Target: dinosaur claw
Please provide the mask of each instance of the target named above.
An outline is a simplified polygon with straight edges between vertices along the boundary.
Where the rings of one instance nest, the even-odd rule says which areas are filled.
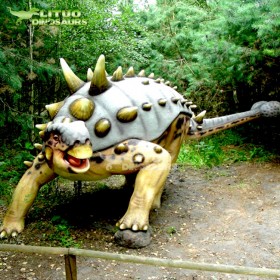
[[[146,225],[143,227],[143,231],[147,231],[148,229],[148,225]]]
[[[138,231],[138,225],[134,224],[132,227],[132,231]]]
[[[126,229],[126,225],[122,223],[119,227],[121,229],[119,230],[123,230]]]
[[[12,238],[16,238],[18,235],[18,234],[15,230],[13,233],[12,231],[12,235],[11,233]]]
[[[7,232],[4,230],[3,230],[0,235],[0,239],[8,238],[7,237]]]

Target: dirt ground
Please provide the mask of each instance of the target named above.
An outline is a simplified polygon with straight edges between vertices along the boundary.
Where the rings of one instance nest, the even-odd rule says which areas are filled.
[[[116,245],[113,237],[115,229],[114,225],[117,220],[125,211],[129,197],[126,191],[114,188],[109,190],[105,188],[95,192],[90,191],[90,186],[86,184],[79,196],[73,195],[72,199],[66,199],[62,205],[46,209],[51,215],[39,218],[34,207],[30,212],[27,221],[26,230],[15,240],[5,240],[0,242],[19,244],[49,246],[54,246],[52,242],[47,242],[45,237],[48,232],[38,226],[38,223],[48,222],[47,218],[56,215],[62,216],[72,226],[71,235],[81,248],[161,258],[189,260],[199,262],[215,263],[256,267],[279,268],[280,258],[280,167],[279,163],[239,163],[228,166],[217,167],[210,169],[196,169],[174,166],[166,184],[162,202],[162,208],[151,213],[150,222],[153,231],[151,244],[147,247],[140,249],[128,249]],[[77,262],[79,280],[110,279],[118,280],[133,279],[157,279],[174,280],[187,279],[266,279],[259,277],[184,270],[129,264],[78,257]],[[0,279],[60,280],[65,279],[64,260],[63,256],[55,256],[0,252]],[[0,213],[1,221],[6,208],[2,206]],[[114,185],[120,183],[118,178],[108,183]]]

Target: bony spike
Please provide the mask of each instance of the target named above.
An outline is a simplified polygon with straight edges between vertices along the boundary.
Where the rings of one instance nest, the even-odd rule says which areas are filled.
[[[197,123],[201,124],[202,123],[206,113],[206,110],[203,111],[193,118]]]
[[[39,134],[40,138],[43,139],[45,135],[45,131],[40,131]]]
[[[138,77],[145,77],[145,70],[141,70],[138,75]]]
[[[33,162],[27,161],[22,162],[28,167],[31,167],[33,164]]]
[[[115,72],[114,72],[112,77],[111,80],[114,81],[120,81],[124,79],[123,76],[122,68],[120,65]]]
[[[48,123],[44,123],[46,124],[36,124],[35,127],[40,130],[42,131],[46,129],[48,125]]]
[[[96,64],[91,81],[91,85],[89,90],[89,94],[93,96],[96,95],[98,95],[104,92],[110,87],[110,83],[107,78],[105,67],[105,57],[104,55],[100,55]]]
[[[45,156],[43,154],[39,154],[38,157],[39,161],[41,161],[45,160]]]
[[[43,144],[35,143],[34,146],[35,148],[41,151],[43,146],[41,145]]]
[[[148,78],[153,79],[154,79],[155,76],[154,73],[151,73],[148,77]]]
[[[91,68],[88,68],[87,73],[87,80],[88,82],[92,80],[93,74],[93,72]]]
[[[71,69],[63,58],[61,58],[60,61],[61,67],[66,81],[68,85],[69,89],[72,94],[76,92],[78,90],[85,84],[81,79],[77,77]]]
[[[64,105],[64,101],[60,101],[62,102],[59,102],[47,105],[45,107],[47,110],[49,114],[51,119],[53,119],[56,115],[60,108]]]
[[[125,73],[125,77],[129,78],[130,77],[135,77],[135,72],[133,67],[131,66],[128,70],[126,74]]]

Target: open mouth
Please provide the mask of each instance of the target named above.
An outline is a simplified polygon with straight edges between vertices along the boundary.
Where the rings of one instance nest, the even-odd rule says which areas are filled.
[[[90,166],[89,159],[80,159],[68,154],[67,153],[64,159],[68,164],[72,171],[76,173],[82,173],[86,172],[89,168]]]

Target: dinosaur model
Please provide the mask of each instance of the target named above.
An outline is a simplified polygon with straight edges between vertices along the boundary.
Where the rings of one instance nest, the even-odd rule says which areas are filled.
[[[149,223],[149,214],[151,209],[160,207],[161,194],[172,164],[176,161],[181,145],[184,140],[208,135],[252,120],[261,117],[271,117],[280,115],[280,103],[276,101],[267,102],[263,101],[255,103],[250,111],[211,119],[204,119],[205,111],[195,116],[192,110],[196,106],[188,101],[166,82],[161,79],[155,79],[153,74],[146,78],[143,70],[136,76],[132,66],[124,76],[120,66],[111,77],[107,76],[105,68],[105,58],[102,54],[98,60],[94,71],[88,70],[87,78],[88,82],[84,82],[75,75],[65,61],[61,59],[62,70],[70,91],[71,95],[63,101],[45,106],[52,120],[45,124],[37,125],[44,145],[34,144],[41,150],[33,162],[25,162],[29,167],[19,182],[14,192],[12,201],[4,218],[0,233],[0,237],[17,236],[24,228],[24,219],[34,200],[41,186],[59,176],[72,180],[79,181],[99,180],[117,174],[125,175],[128,182],[134,180],[134,189],[126,213],[118,222],[119,232],[129,231],[132,235],[138,232],[144,233],[148,231]]]

